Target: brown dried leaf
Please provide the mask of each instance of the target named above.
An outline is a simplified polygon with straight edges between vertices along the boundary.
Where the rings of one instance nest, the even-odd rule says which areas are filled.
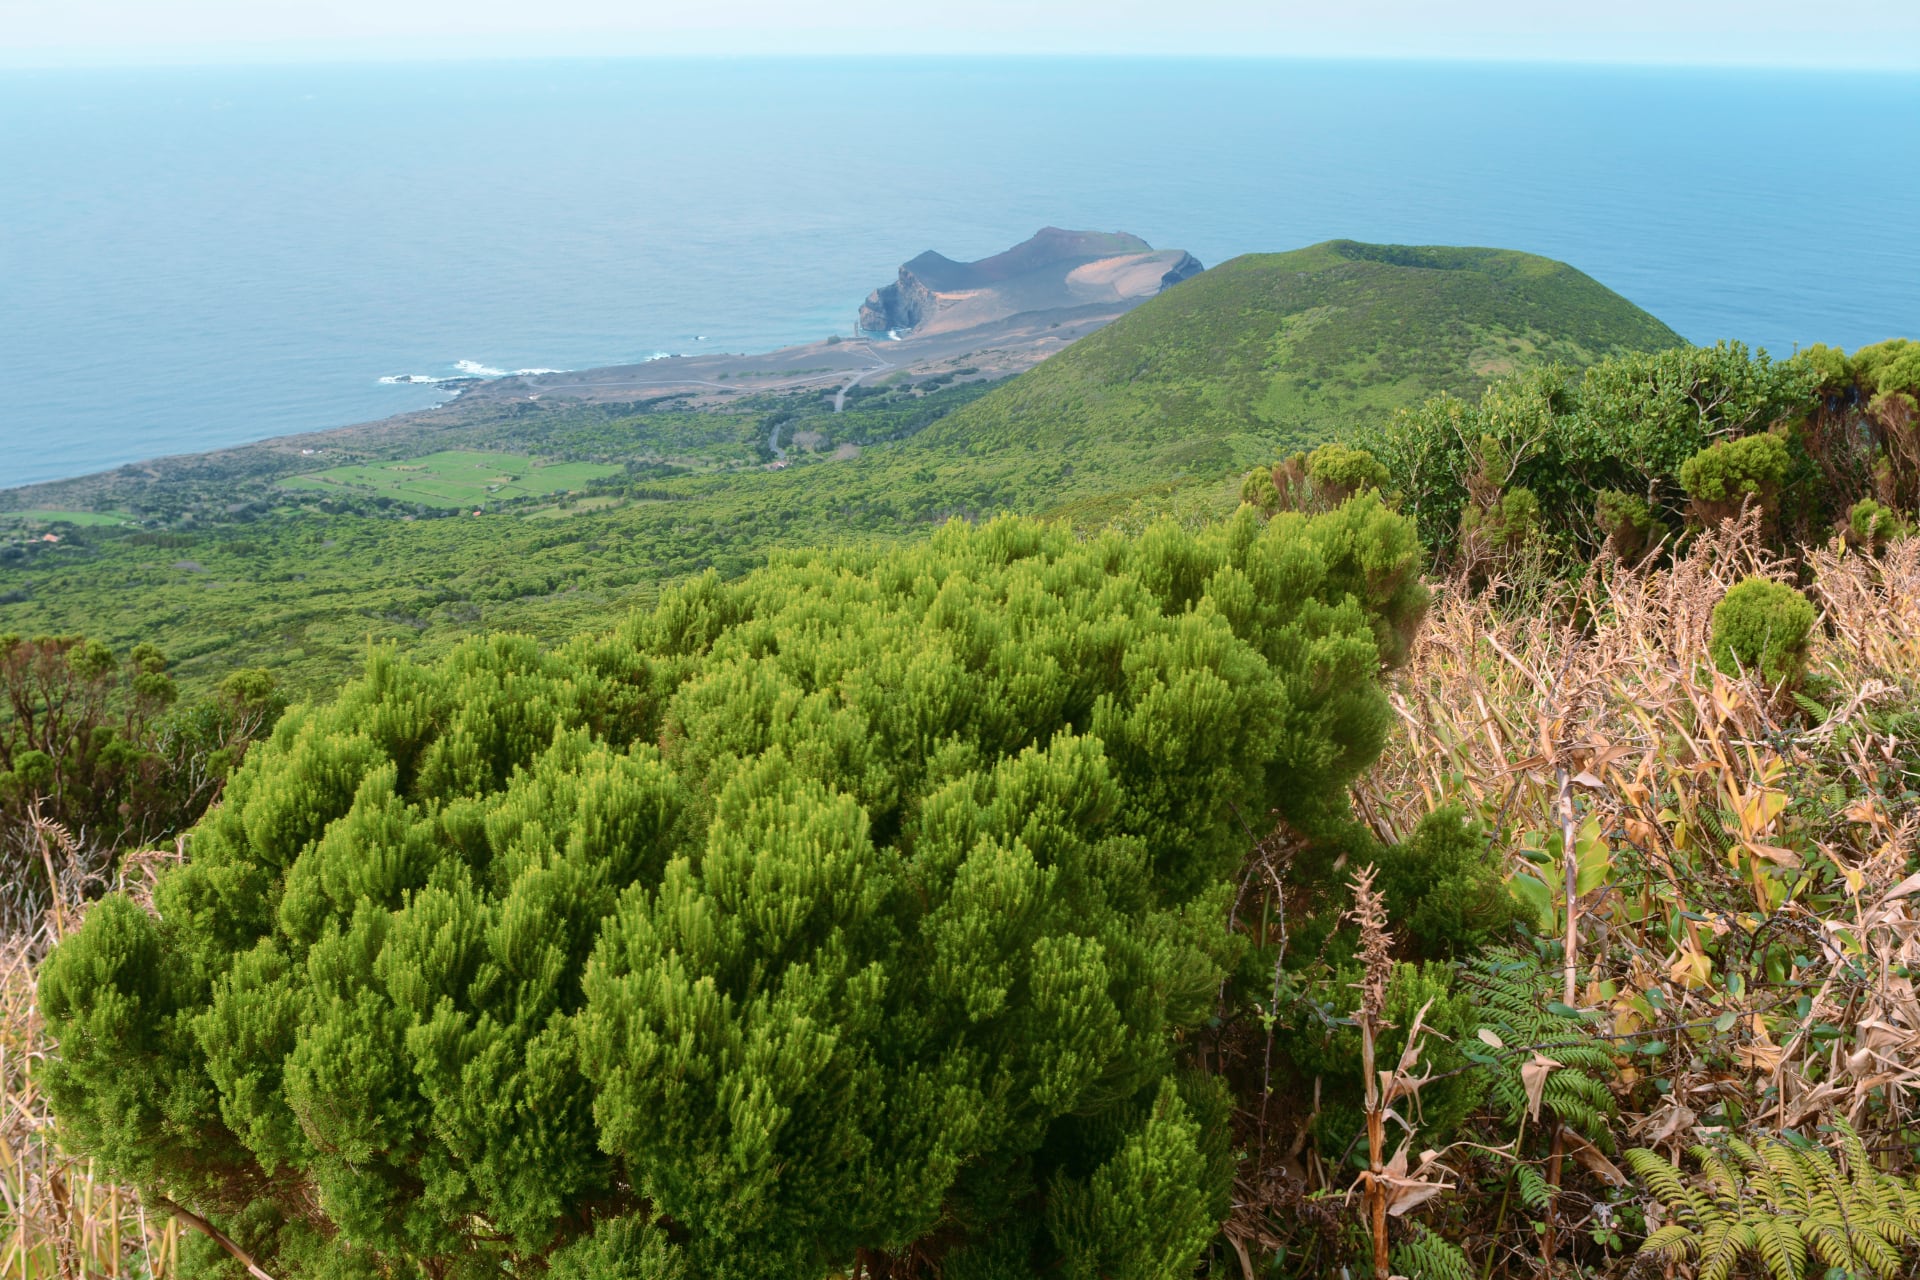
[[[1601,1151],[1577,1132],[1562,1124],[1559,1130],[1559,1136],[1567,1153],[1607,1185],[1613,1187],[1625,1186],[1628,1181],[1625,1174],[1606,1157]]]
[[[1438,1152],[1423,1151],[1420,1166],[1408,1174],[1408,1156],[1411,1140],[1410,1136],[1403,1140],[1380,1174],[1379,1179],[1385,1190],[1388,1214],[1392,1216],[1401,1216],[1455,1185],[1439,1177],[1428,1176],[1437,1163]]]
[[[1390,1216],[1401,1216],[1445,1191],[1453,1188],[1455,1184],[1450,1182],[1383,1175],[1381,1181],[1386,1188],[1387,1212]]]
[[[1560,1068],[1564,1065],[1536,1051],[1531,1061],[1521,1066],[1519,1073],[1528,1102],[1529,1119],[1538,1120],[1545,1086],[1552,1071]]]
[[[1798,869],[1802,864],[1804,859],[1796,851],[1782,847],[1748,840],[1744,846],[1753,854],[1777,865],[1791,869]]]
[[[1640,1135],[1649,1145],[1657,1146],[1688,1133],[1699,1118],[1694,1110],[1676,1099],[1669,1097],[1659,1109],[1649,1115],[1637,1128]]]
[[[1885,905],[1920,891],[1920,872],[1909,876],[1890,889],[1881,899],[1879,905]]]

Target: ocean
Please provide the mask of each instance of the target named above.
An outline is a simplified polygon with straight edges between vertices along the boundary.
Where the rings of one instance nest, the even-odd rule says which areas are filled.
[[[1815,340],[1850,346],[1920,331],[1920,75],[1455,64],[1034,59],[979,60],[564,60],[197,69],[0,72],[0,487],[424,408],[445,394],[395,377],[609,365],[664,352],[757,351],[850,329],[860,299],[923,248],[966,259],[998,251],[1045,225],[1129,231],[1208,262],[1333,239],[1506,246],[1567,260],[1700,342],[1734,338],[1783,354]]]

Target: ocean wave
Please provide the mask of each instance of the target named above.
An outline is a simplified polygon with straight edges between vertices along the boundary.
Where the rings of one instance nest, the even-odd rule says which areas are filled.
[[[489,379],[509,377],[528,377],[564,373],[568,370],[553,368],[522,368],[509,371],[470,360],[459,360],[455,365],[456,373],[445,375],[407,374],[382,376],[377,381],[383,385],[400,385],[417,384],[434,385],[462,379]]]
[[[650,354],[642,358],[641,363],[651,362],[659,360],[673,358],[673,353],[665,351],[655,351]]]

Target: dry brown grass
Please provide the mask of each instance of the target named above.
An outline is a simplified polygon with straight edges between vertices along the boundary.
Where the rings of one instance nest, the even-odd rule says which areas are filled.
[[[1808,593],[1822,613],[1809,661],[1811,690],[1830,711],[1820,720],[1790,695],[1714,671],[1708,657],[1711,611],[1730,585],[1753,573],[1791,581],[1794,567],[1765,554],[1753,520],[1728,523],[1667,568],[1639,571],[1603,564],[1566,596],[1529,609],[1500,603],[1499,594],[1444,586],[1392,696],[1401,724],[1379,763],[1354,789],[1360,810],[1384,838],[1397,838],[1438,806],[1461,803],[1487,826],[1518,884],[1552,917],[1552,936],[1573,938],[1568,1001],[1598,1012],[1597,1031],[1620,1044],[1622,1094],[1654,1072],[1673,1082],[1663,1101],[1628,1121],[1638,1141],[1681,1142],[1739,1125],[1806,1125],[1837,1114],[1888,1137],[1912,1116],[1920,1072],[1920,1000],[1905,972],[1920,974],[1920,875],[1907,880],[1920,832],[1914,749],[1891,718],[1920,691],[1920,538],[1897,542],[1878,558],[1834,547],[1807,554]]]
[[[100,1177],[91,1160],[76,1160],[59,1150],[46,1101],[36,1088],[32,1071],[49,1048],[36,1002],[34,966],[50,947],[81,921],[84,909],[75,851],[66,833],[45,823],[36,833],[50,880],[64,887],[39,927],[0,938],[0,1189],[0,1276],[8,1280],[172,1277],[178,1273],[182,1226],[167,1211],[150,1209],[136,1193]],[[123,863],[121,881],[138,896],[150,885],[150,873],[157,863],[177,857],[177,851],[134,855]]]

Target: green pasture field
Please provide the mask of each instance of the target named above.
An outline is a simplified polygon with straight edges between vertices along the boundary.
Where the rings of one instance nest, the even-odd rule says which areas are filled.
[[[444,507],[463,506],[513,498],[533,497],[587,486],[591,482],[620,472],[620,467],[595,463],[546,461],[522,455],[471,450],[449,450],[396,461],[351,465],[289,478],[281,482],[286,487],[327,490],[337,489]]]
[[[133,523],[133,517],[117,512],[92,512],[36,509],[0,513],[0,523],[33,525],[66,523],[79,527],[101,527],[116,526]]]

